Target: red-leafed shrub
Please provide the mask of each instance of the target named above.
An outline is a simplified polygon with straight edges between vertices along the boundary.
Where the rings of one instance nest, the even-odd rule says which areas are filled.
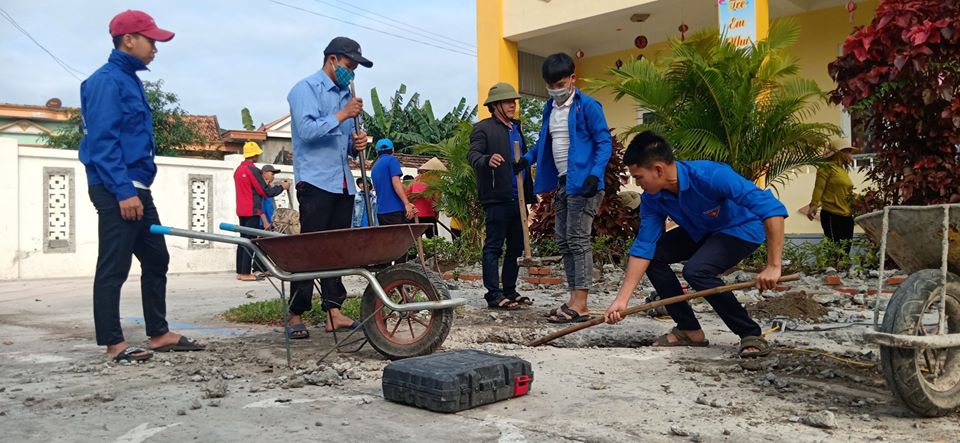
[[[624,147],[614,136],[613,145],[613,152],[605,172],[605,195],[594,220],[592,233],[593,237],[631,238],[635,237],[635,230],[639,222],[636,212],[631,212],[621,204],[618,195],[620,191],[621,179],[626,177],[624,165],[622,161]],[[531,207],[531,235],[535,239],[553,238],[554,234],[556,213],[553,206],[554,191],[540,195],[540,201]]]
[[[858,29],[844,41],[843,55],[829,65],[829,73],[839,86],[829,94],[831,101],[844,106],[863,123],[863,146],[877,153],[875,165],[867,174],[877,187],[868,190],[861,203],[874,210],[886,204],[924,205],[960,201],[960,168],[958,162],[960,139],[960,11],[960,0],[881,0],[872,24]]]

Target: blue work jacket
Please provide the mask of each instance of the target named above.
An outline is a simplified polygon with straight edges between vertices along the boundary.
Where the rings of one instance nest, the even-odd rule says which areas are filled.
[[[631,256],[652,259],[659,239],[664,232],[665,220],[668,216],[689,234],[693,242],[699,242],[713,233],[722,233],[753,243],[762,244],[766,237],[763,221],[769,218],[780,216],[785,218],[789,215],[784,205],[768,190],[762,190],[755,184],[744,178],[726,164],[709,161],[677,161],[679,194],[675,195],[667,190],[662,190],[656,194],[642,193],[640,211],[641,217],[637,237],[629,252]]]
[[[154,158],[156,150],[151,112],[142,83],[135,72],[148,69],[139,59],[115,49],[109,57],[108,62],[81,83],[81,110],[83,137],[79,149],[79,160],[85,164],[88,186],[103,185],[120,201],[137,195],[133,180],[148,187],[152,184],[157,170]]]
[[[582,195],[582,186],[587,177],[592,175],[599,179],[598,189],[604,189],[604,178],[605,170],[612,153],[612,138],[600,103],[577,89],[569,112],[568,123],[570,138],[566,186],[566,194],[571,195]],[[533,149],[527,152],[524,156],[529,163],[537,165],[533,191],[538,194],[548,192],[557,188],[559,176],[553,156],[552,141],[549,130],[550,117],[554,101],[551,97],[546,103],[542,117],[539,138]]]

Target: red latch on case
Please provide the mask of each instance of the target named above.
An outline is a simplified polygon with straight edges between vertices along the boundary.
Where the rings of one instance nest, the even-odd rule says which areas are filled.
[[[531,381],[531,377],[528,375],[520,375],[515,378],[514,391],[514,396],[519,396],[526,395],[529,391]]]

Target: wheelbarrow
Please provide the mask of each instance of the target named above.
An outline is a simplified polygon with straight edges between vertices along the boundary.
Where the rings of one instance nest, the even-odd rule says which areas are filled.
[[[421,266],[408,263],[389,265],[405,254],[413,243],[431,225],[413,224],[334,230],[292,235],[221,223],[221,229],[260,237],[253,239],[153,225],[149,228],[151,233],[184,237],[238,245],[247,248],[273,277],[280,280],[279,294],[283,303],[285,331],[288,324],[288,302],[285,283],[355,275],[365,278],[368,282],[360,307],[363,334],[372,347],[391,360],[429,354],[441,346],[450,331],[453,319],[453,309],[466,303],[466,299],[451,299],[449,292],[439,276]],[[285,333],[288,366],[290,362],[290,337]],[[349,339],[355,330],[344,339]],[[331,352],[342,345],[338,344]]]
[[[874,316],[874,330],[864,333],[865,340],[880,345],[880,359],[887,386],[901,402],[917,414],[930,417],[947,415],[960,408],[960,277],[960,204],[922,206],[892,206],[857,218],[856,223],[863,228],[868,238],[880,244],[880,266]],[[880,300],[884,282],[884,261],[888,255],[904,271],[910,274],[891,296],[880,324],[879,318]]]

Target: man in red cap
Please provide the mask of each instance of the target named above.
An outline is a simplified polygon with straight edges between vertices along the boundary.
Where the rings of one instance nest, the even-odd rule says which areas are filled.
[[[138,361],[152,358],[152,352],[129,345],[124,338],[119,315],[120,292],[129,272],[133,255],[137,256],[142,268],[141,287],[143,312],[151,349],[157,352],[202,350],[204,345],[168,330],[166,318],[165,293],[169,256],[163,236],[149,233],[149,226],[160,222],[150,189],[157,171],[154,159],[156,152],[151,113],[143,86],[136,73],[152,62],[157,52],[155,42],[172,40],[174,33],[159,28],[151,17],[144,12],[128,10],[114,17],[108,26],[115,47],[106,63],[81,84],[81,112],[84,136],[79,149],[79,158],[85,166],[90,198],[98,212],[99,252],[93,291],[95,328],[98,345],[105,346],[107,355],[116,360]]]

